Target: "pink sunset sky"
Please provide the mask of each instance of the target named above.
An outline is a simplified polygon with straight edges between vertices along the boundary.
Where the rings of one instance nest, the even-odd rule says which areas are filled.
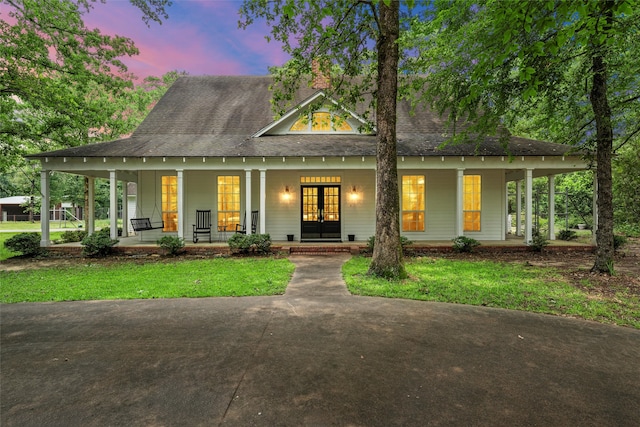
[[[93,9],[83,17],[88,28],[98,28],[105,34],[125,36],[133,40],[140,52],[139,56],[123,59],[131,71],[139,78],[150,76],[160,76],[172,70],[185,71],[192,75],[267,75],[269,66],[282,65],[288,58],[276,42],[267,42],[265,37],[270,32],[264,23],[256,22],[246,30],[238,29],[238,11],[242,2],[238,0],[174,0],[173,5],[168,8],[169,19],[163,21],[162,25],[151,21],[149,28],[142,20],[142,13],[126,0],[107,0],[106,5],[96,1]]]

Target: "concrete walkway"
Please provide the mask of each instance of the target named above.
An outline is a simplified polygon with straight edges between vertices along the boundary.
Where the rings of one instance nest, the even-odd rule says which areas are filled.
[[[23,304],[0,305],[0,387],[0,425],[6,426],[409,426],[441,425],[532,426],[640,426],[640,331],[572,319],[480,307],[349,296],[338,271],[346,256],[300,256],[291,258],[298,268],[285,295],[277,297],[218,298]]]

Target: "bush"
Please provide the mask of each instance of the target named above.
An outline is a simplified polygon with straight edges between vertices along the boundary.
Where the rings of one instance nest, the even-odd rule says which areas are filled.
[[[237,233],[227,240],[232,253],[237,253],[246,254],[250,253],[259,254],[270,254],[271,240],[269,234],[250,234],[248,235]]]
[[[185,246],[184,239],[174,236],[164,236],[156,241],[157,243],[163,250],[167,251],[171,255],[178,255]]]
[[[407,247],[408,246],[412,244],[413,242],[408,239],[408,238],[404,236],[400,236],[400,242],[403,252],[406,251]],[[367,244],[367,251],[372,253],[374,249],[375,243],[375,236],[372,236],[368,239]]]
[[[42,253],[42,249],[40,245],[41,238],[40,233],[19,233],[8,239],[4,243],[5,248],[14,252],[18,252],[26,256],[35,256]]]
[[[625,236],[619,235],[614,234],[613,239],[614,251],[616,251],[626,244],[627,243],[627,239]]]
[[[453,247],[454,251],[462,253],[462,252],[469,253],[473,252],[474,248],[480,245],[480,242],[472,238],[464,236],[458,236],[452,240],[453,242]]]
[[[544,237],[540,231],[534,229],[532,235],[532,241],[528,246],[535,252],[542,252],[542,251],[546,245],[547,246],[549,243],[546,237]]]
[[[75,230],[71,231],[66,231],[62,233],[60,239],[60,243],[65,243],[80,242],[87,236],[87,232],[84,230]]]
[[[104,257],[110,254],[114,245],[118,243],[118,239],[111,239],[108,227],[103,229],[95,233],[84,238],[81,243],[83,247],[82,255],[90,257]]]
[[[560,240],[568,241],[572,240],[577,239],[577,234],[574,230],[564,229],[557,233],[556,237]]]

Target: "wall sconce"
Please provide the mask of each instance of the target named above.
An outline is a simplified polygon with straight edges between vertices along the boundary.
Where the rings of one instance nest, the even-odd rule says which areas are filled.
[[[349,199],[353,202],[354,202],[358,201],[359,197],[359,195],[357,191],[356,186],[354,185],[351,190],[349,194]]]
[[[282,195],[282,200],[286,202],[290,201],[292,197],[292,195],[290,191],[289,186],[286,186],[284,191]]]

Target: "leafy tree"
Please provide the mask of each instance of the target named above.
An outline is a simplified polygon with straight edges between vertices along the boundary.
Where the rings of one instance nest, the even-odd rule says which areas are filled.
[[[105,104],[104,99],[117,100],[125,90],[133,87],[133,77],[119,58],[139,54],[133,41],[125,37],[104,35],[97,29],[87,29],[82,19],[83,14],[89,12],[95,0],[70,0],[50,1],[28,0],[2,0],[4,14],[0,16],[0,124],[0,170],[7,170],[9,166],[20,162],[23,154],[88,143],[100,137],[99,130],[113,124],[115,104]],[[130,0],[133,4],[141,9],[147,22],[165,17],[164,6],[169,4],[168,0]]]
[[[246,0],[241,7],[241,27],[246,27],[258,18],[263,18],[271,28],[271,38],[282,43],[284,51],[291,55],[292,60],[280,69],[271,69],[275,79],[273,95],[276,114],[280,114],[293,106],[294,94],[310,72],[312,61],[318,60],[323,74],[331,76],[331,86],[326,89],[327,95],[339,100],[343,106],[356,110],[355,106],[366,103],[364,117],[368,120],[371,111],[376,111],[377,148],[376,243],[369,273],[388,278],[406,277],[402,255],[399,226],[399,198],[396,151],[396,110],[399,51],[397,42],[400,28],[398,0],[367,1],[335,0],[304,1],[278,0],[267,2],[257,0]]]
[[[439,111],[448,114],[453,123],[462,118],[470,119],[475,123],[458,134],[458,141],[493,133],[505,138],[508,134],[505,130],[530,111],[541,112],[546,121],[535,125],[548,129],[549,136],[553,139],[574,144],[588,156],[593,156],[596,163],[599,222],[597,234],[597,254],[593,271],[608,272],[613,258],[613,237],[612,154],[616,148],[625,145],[640,132],[640,83],[640,6],[637,0],[604,1],[582,0],[523,2],[512,0],[491,1],[461,0],[454,2],[443,0],[424,10],[432,20],[416,18],[412,22],[411,31],[402,40],[403,45],[420,51],[417,59],[406,61],[409,69],[428,73],[421,83],[414,82],[414,90],[419,93],[426,89],[424,99],[436,105]]]

